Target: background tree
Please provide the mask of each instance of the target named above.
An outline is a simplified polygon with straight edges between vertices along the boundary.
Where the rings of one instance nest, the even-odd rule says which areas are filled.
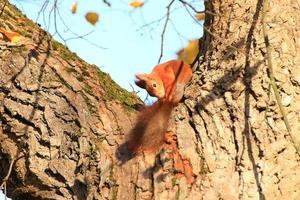
[[[1,22],[15,31],[20,30],[25,37],[21,44],[1,42],[0,95],[1,105],[0,154],[1,158],[0,171],[2,186],[6,186],[7,194],[15,199],[289,199],[298,199],[300,195],[299,185],[300,181],[299,156],[297,152],[299,141],[299,109],[298,103],[300,92],[299,66],[300,44],[299,40],[300,6],[296,1],[287,2],[276,0],[269,5],[268,1],[206,1],[205,33],[201,43],[200,57],[195,64],[192,83],[187,87],[184,102],[176,108],[168,133],[168,140],[161,151],[156,154],[143,154],[130,159],[125,150],[121,148],[125,137],[129,130],[128,124],[134,125],[135,104],[141,102],[114,84],[107,75],[76,57],[57,42],[52,41],[50,36],[24,17],[8,3],[1,14]],[[21,19],[24,23],[17,23]]]

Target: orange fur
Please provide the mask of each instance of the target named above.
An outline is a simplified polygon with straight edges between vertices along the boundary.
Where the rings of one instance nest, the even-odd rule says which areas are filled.
[[[137,120],[134,128],[131,130],[130,137],[127,144],[130,151],[137,153],[143,151],[155,151],[164,144],[165,133],[167,130],[169,119],[173,109],[182,98],[186,84],[190,81],[192,75],[192,71],[189,65],[179,60],[173,60],[157,65],[150,74],[140,74],[136,75],[137,80],[136,83],[139,87],[146,89],[149,94],[158,98],[158,101],[152,105],[144,107],[137,116]]]
[[[173,104],[167,102],[157,101],[152,105],[144,107],[137,116],[137,120],[135,126],[131,131],[129,140],[128,141],[128,148],[131,152],[135,152],[135,153],[143,151],[154,151],[158,149],[164,142],[164,133],[167,131],[168,123],[173,107]]]
[[[149,94],[158,98],[159,99],[165,99],[174,103],[178,103],[182,98],[185,85],[190,81],[192,75],[192,71],[189,65],[180,60],[173,60],[160,64],[154,67],[153,71],[149,74],[137,74],[136,77],[137,78],[136,83],[139,87],[146,89]]]

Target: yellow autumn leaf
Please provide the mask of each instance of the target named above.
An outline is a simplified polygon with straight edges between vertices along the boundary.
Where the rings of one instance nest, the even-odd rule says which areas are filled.
[[[71,10],[72,14],[75,14],[77,11],[77,2],[73,2],[71,6]]]
[[[20,34],[16,32],[8,31],[1,29],[0,28],[0,33],[2,33],[8,41],[13,42],[11,43],[16,43],[21,39],[21,35]]]
[[[11,42],[14,43],[16,43],[20,41],[21,37],[20,35],[15,35],[17,36],[13,36],[11,39]]]
[[[199,21],[203,21],[205,18],[205,13],[203,12],[199,13],[198,12],[195,16],[195,18]]]
[[[99,19],[99,15],[97,13],[93,12],[88,12],[85,16],[86,20],[92,24],[93,25],[95,25],[97,23]]]
[[[184,61],[189,64],[192,64],[196,57],[199,51],[199,40],[197,39],[195,40],[191,40],[186,47],[182,49],[177,52],[178,58]]]
[[[137,0],[133,0],[129,5],[134,8],[138,8],[143,6],[144,4],[144,2]]]

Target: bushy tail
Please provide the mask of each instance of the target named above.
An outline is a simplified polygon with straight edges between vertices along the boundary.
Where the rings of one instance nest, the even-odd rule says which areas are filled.
[[[128,148],[131,152],[136,153],[143,151],[156,151],[161,147],[164,142],[164,137],[167,130],[168,124],[172,111],[174,104],[160,100],[151,105],[144,107],[137,116],[137,120],[135,126],[131,131],[127,144],[128,144]]]

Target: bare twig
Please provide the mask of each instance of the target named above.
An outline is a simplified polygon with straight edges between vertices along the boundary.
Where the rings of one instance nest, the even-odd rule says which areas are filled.
[[[129,84],[132,89],[132,92],[135,94],[137,94],[141,91],[135,91],[135,90],[132,84],[129,82]]]
[[[296,150],[298,154],[299,156],[300,154],[300,150],[292,133],[291,127],[287,118],[287,116],[284,107],[283,107],[277,86],[275,82],[275,78],[274,76],[272,59],[271,52],[270,44],[265,21],[266,15],[268,11],[269,0],[265,0],[263,1],[262,20],[262,26],[265,43],[266,49],[266,53],[265,58],[267,62],[269,74],[270,82],[272,88],[274,92],[277,103],[279,107],[280,112],[283,118],[284,123],[289,134]]]
[[[201,11],[197,11],[197,9],[195,8],[189,3],[183,0],[179,0],[179,2],[181,2],[184,6],[188,6],[190,8],[196,13],[200,14],[201,13],[209,14],[215,16],[216,16],[216,14],[212,12],[207,10]]]
[[[155,28],[152,27],[154,23],[155,24],[157,25],[155,26],[158,26],[162,20],[166,18],[167,17],[167,13],[162,16],[154,20],[147,23],[143,23],[143,25],[138,28],[137,31],[139,31],[147,27],[151,27],[149,30],[150,31],[151,31]],[[169,14],[171,15],[173,12],[177,10],[182,8],[182,6],[179,7],[177,7],[172,9],[171,8]],[[144,19],[143,21],[145,21]]]
[[[41,14],[43,14],[43,21],[46,27],[47,22],[46,24],[45,14],[43,13],[45,13],[45,9],[46,9],[49,3],[49,0],[45,0],[41,8],[38,13],[36,20],[36,23],[40,17]]]
[[[57,5],[57,0],[54,0],[53,5],[48,14],[48,24],[46,24],[44,25],[48,27],[45,29],[49,32],[50,32],[51,20],[52,13],[56,12],[57,8],[58,10]],[[45,13],[43,13],[43,18],[45,18]],[[54,17],[55,23],[56,21]],[[45,19],[44,20],[45,22]]]
[[[179,2],[180,2],[186,7],[187,6],[192,9],[195,13],[205,13],[205,11],[199,11],[189,3],[183,0],[179,0]]]
[[[148,23],[145,23],[136,30],[139,31],[144,28],[150,26],[155,23],[158,23],[166,17],[166,15],[165,15],[161,17]]]
[[[7,174],[2,180],[2,184],[0,185],[0,189],[1,188],[5,185],[7,180],[9,179],[12,169],[15,159],[16,158],[12,158],[10,164]]]
[[[189,3],[183,0],[179,0],[179,2],[181,2],[184,6],[188,6],[189,7],[196,13],[200,13],[200,12],[196,10],[198,9],[196,9]],[[202,11],[203,13],[206,11]]]
[[[111,7],[111,3],[106,0],[102,0],[104,4],[105,4],[109,7]]]
[[[149,99],[149,95],[148,92],[143,102],[149,101],[148,97]]]
[[[87,33],[82,35],[78,35],[75,33],[73,33],[70,29],[69,31],[74,34],[75,34],[75,37],[72,37],[65,39],[66,42],[70,40],[79,39],[85,39],[83,38],[93,33],[95,31],[93,30]]]
[[[81,39],[98,48],[103,49],[108,49],[106,48],[101,46],[95,43],[94,43],[87,39],[85,37],[89,35],[95,31],[91,31],[82,35],[80,35],[74,32],[66,23],[60,13],[58,2],[57,0],[54,0],[53,3],[52,7],[49,12],[48,15],[48,19],[46,20],[45,12],[47,8],[49,5],[49,0],[45,0],[41,8],[38,13],[38,15],[36,21],[39,19],[41,14],[43,15],[43,22],[45,26],[47,31],[49,31],[52,17],[53,17],[54,23],[53,21],[54,27],[54,33],[51,35],[54,36],[57,34],[59,38],[63,41],[64,45],[67,45],[68,40]],[[75,37],[64,38],[64,37],[59,30],[58,24],[58,20],[60,20],[68,31],[70,31],[74,36]],[[109,3],[108,1],[103,2],[106,3],[104,2]]]
[[[65,44],[66,46],[66,42],[64,38],[60,33],[58,30],[57,23],[57,9],[58,11],[57,4],[57,0],[55,0],[54,3],[53,8],[54,10],[53,14],[54,12],[54,24],[55,30],[54,35],[57,34],[58,34],[58,35]]]
[[[186,40],[187,42],[188,38],[187,38],[180,33],[180,32],[176,27],[174,22],[170,19],[171,20],[169,20],[175,32],[182,43],[183,43],[183,42],[182,38]]]
[[[167,12],[165,22],[161,36],[161,48],[160,55],[158,61],[159,64],[163,55],[164,38],[164,37],[166,30],[169,20],[170,16],[170,9],[175,0],[173,0],[167,5],[166,9],[167,7]]]
[[[96,47],[100,49],[106,49],[108,48],[99,45],[90,41],[91,40],[86,39],[85,37],[93,33],[94,32],[93,30],[85,34],[81,35],[79,35],[76,33],[71,29],[70,28],[66,23],[60,13],[59,9],[58,8],[57,13],[61,21],[65,27],[66,29],[67,27],[67,31],[69,31],[76,37],[71,37],[64,40],[67,44],[67,41],[77,39],[81,39]]]

